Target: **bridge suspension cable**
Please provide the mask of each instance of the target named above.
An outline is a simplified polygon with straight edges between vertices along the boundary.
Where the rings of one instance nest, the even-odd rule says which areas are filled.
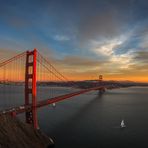
[[[0,96],[2,99],[0,102],[1,104],[0,109],[6,109],[6,108],[18,106],[24,104],[24,96],[20,94],[24,94],[24,86],[25,68],[25,62],[26,52],[23,52],[5,61],[1,62],[0,63]]]
[[[17,113],[26,112],[27,123],[33,124],[35,129],[36,127],[37,129],[37,108],[46,105],[60,101],[71,97],[77,95],[94,90],[101,89],[103,89],[100,87],[87,89],[83,90],[76,91],[70,86],[76,86],[76,84],[71,81],[54,67],[50,62],[46,59],[35,49],[31,51],[24,52],[5,61],[0,63],[0,97],[4,99],[0,101],[0,109],[3,113],[7,112],[8,113],[12,113],[16,112]]]
[[[38,53],[38,56],[37,61],[50,73],[51,73],[61,81],[62,81],[68,84],[68,86],[71,86],[76,87],[76,84],[71,81],[65,76],[54,67],[49,61],[50,60],[48,60],[41,55],[39,51]]]

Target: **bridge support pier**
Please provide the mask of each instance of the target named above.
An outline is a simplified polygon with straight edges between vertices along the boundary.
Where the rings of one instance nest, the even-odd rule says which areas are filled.
[[[105,92],[105,88],[103,86],[100,90],[99,88],[99,95],[103,94]]]
[[[26,111],[26,122],[33,125],[35,129],[38,129],[37,115],[37,111],[36,104],[37,103],[36,98],[36,64],[37,52],[35,48],[33,51],[27,51],[26,54],[26,63],[25,80],[25,106],[30,105],[28,104],[32,104],[32,108]]]
[[[102,95],[105,91],[105,87],[103,85],[103,75],[99,75],[99,85],[102,86],[99,90],[99,95]]]
[[[16,112],[14,111],[13,113],[12,111],[10,115],[13,117],[16,117]]]

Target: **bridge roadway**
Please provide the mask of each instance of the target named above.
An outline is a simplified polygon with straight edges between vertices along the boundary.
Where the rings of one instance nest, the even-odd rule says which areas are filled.
[[[67,99],[71,98],[71,97],[86,93],[91,91],[98,90],[111,89],[116,88],[118,87],[108,86],[104,86],[106,87],[99,86],[101,87],[96,87],[85,89],[75,92],[64,95],[59,96],[52,98],[40,101],[38,101],[36,106],[33,107],[36,108],[40,108],[50,104],[54,103]],[[26,106],[24,105],[22,105],[18,107],[15,107],[7,109],[0,111],[0,114],[14,114],[12,113],[18,114],[23,113],[27,111],[32,110],[33,106],[32,108],[32,104],[30,104]]]

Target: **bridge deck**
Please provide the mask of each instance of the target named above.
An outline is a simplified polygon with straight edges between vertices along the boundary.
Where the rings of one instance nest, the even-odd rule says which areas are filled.
[[[71,98],[71,97],[79,95],[85,93],[96,90],[106,89],[104,88],[109,89],[109,87],[105,87],[99,86],[101,87],[96,87],[82,90],[75,92],[64,95],[59,96],[52,98],[40,101],[38,101],[36,106],[35,107],[39,108],[47,105],[61,101],[67,99]],[[18,114],[28,111],[26,110],[31,110],[32,108],[32,104],[30,104],[26,106],[24,105],[22,105],[18,107],[14,107],[6,110],[1,111],[0,114],[7,114],[11,113],[9,114],[14,113]]]

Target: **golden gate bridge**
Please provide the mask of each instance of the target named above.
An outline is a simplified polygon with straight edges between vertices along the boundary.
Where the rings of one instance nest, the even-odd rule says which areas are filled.
[[[9,114],[14,117],[18,114],[25,113],[25,119],[26,123],[32,124],[35,129],[39,128],[37,117],[37,109],[45,106],[51,104],[67,99],[71,98],[71,97],[92,91],[98,90],[98,91],[102,92],[106,89],[112,88],[112,86],[102,84],[102,76],[100,76],[98,82],[102,85],[94,85],[93,87],[82,89],[78,89],[73,81],[71,81],[57,70],[50,62],[46,59],[35,49],[33,50],[24,52],[13,57],[1,63],[0,64],[0,97],[2,101],[0,108],[0,114]],[[67,91],[64,94],[62,90],[55,91],[55,88],[60,88],[60,86],[66,86]]]

